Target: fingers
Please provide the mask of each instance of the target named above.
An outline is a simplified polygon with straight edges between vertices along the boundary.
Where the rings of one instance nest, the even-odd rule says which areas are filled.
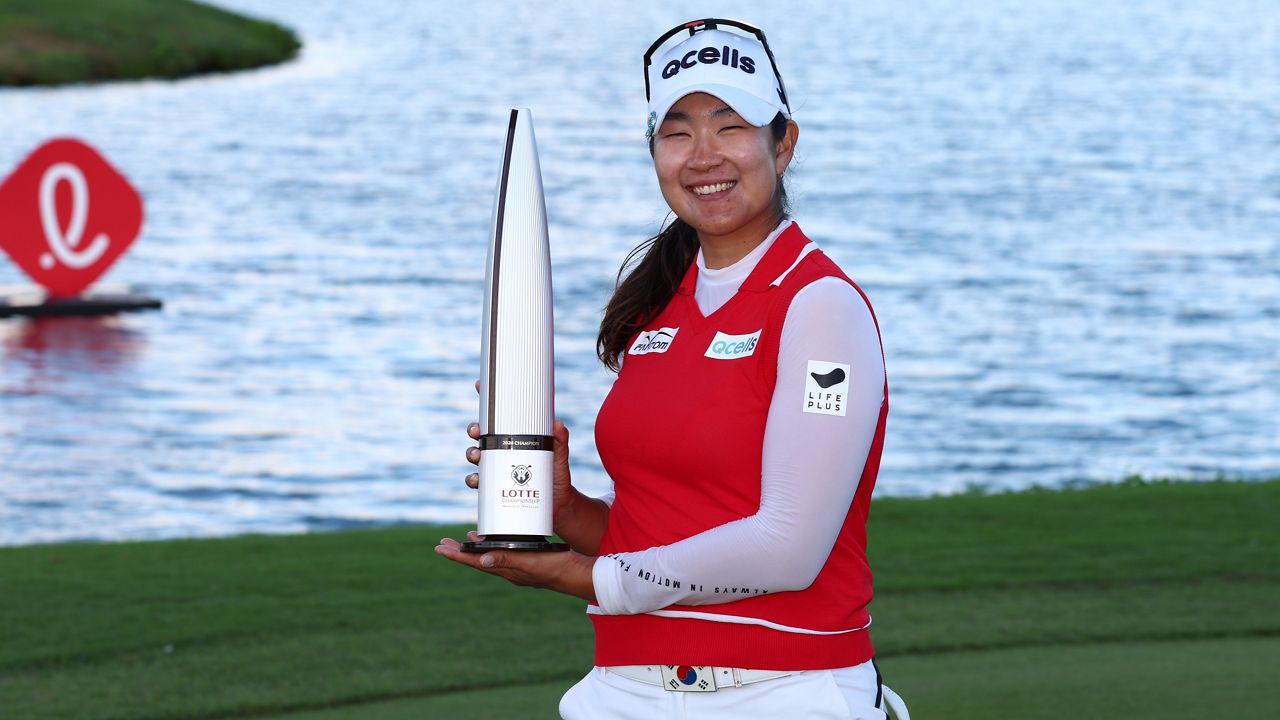
[[[553,425],[553,459],[557,479],[567,483],[569,470],[569,431],[561,419],[555,419]]]
[[[435,548],[436,553],[456,562],[486,571],[502,568],[506,565],[506,554],[501,552],[488,552],[481,555],[464,552],[459,542],[451,538],[442,538]],[[484,538],[475,531],[470,531],[467,534],[469,540],[476,541]]]
[[[478,466],[480,459],[480,451],[478,447],[469,447],[465,452],[467,461]],[[474,440],[478,440],[480,436],[480,427],[478,423],[472,422],[467,427],[467,435]],[[479,481],[479,477],[477,473],[471,473],[466,476],[464,480],[465,484],[470,488],[474,489],[478,488]]]
[[[480,559],[476,554],[463,551],[460,543],[450,538],[445,538],[440,540],[439,544],[434,548],[436,553],[444,557],[457,563],[479,569],[487,569],[480,565]]]
[[[480,452],[479,447],[471,447],[466,450],[466,459],[473,464],[479,464]],[[480,439],[480,429],[479,424],[472,422],[467,427],[467,435],[474,440]]]
[[[470,554],[463,552],[461,545],[459,542],[451,538],[442,538],[434,549],[436,553],[446,558],[462,564],[473,565],[469,558]]]
[[[555,419],[553,423],[553,449],[557,461],[567,462],[568,452],[569,431],[561,419]]]
[[[492,569],[502,567],[501,561],[504,559],[504,554],[499,552],[490,551],[479,556],[474,565],[484,569]],[[485,538],[476,531],[472,530],[467,533],[468,539],[472,541],[479,541]]]
[[[474,386],[477,393],[478,395],[480,392],[480,381],[478,378],[475,382]]]

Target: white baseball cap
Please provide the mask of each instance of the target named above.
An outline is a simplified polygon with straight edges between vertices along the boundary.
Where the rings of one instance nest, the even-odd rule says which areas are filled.
[[[656,60],[648,63],[646,70],[649,95],[649,136],[654,133],[672,106],[686,95],[697,92],[708,93],[724,101],[746,121],[755,126],[767,126],[780,111],[789,118],[790,114],[781,81],[767,47],[754,38],[717,29],[712,25],[707,29],[697,30],[687,39],[665,52]]]

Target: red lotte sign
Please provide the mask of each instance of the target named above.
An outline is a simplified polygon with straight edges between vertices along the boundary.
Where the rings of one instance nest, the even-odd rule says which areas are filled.
[[[36,149],[0,187],[0,246],[26,274],[55,297],[77,296],[105,273],[135,240],[143,225],[143,201],[132,185],[93,148],[75,139],[54,139]]]

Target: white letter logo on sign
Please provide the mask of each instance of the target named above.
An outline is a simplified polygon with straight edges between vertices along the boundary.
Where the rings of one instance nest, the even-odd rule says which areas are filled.
[[[52,252],[43,254],[40,261],[42,267],[49,270],[59,261],[69,267],[77,269],[88,267],[101,258],[110,243],[109,237],[103,233],[97,234],[87,248],[79,250],[89,209],[89,196],[87,184],[83,172],[75,165],[63,162],[52,165],[42,176],[39,191],[39,211],[46,240]],[[71,189],[71,218],[64,237],[58,222],[56,191],[61,181],[69,182]]]

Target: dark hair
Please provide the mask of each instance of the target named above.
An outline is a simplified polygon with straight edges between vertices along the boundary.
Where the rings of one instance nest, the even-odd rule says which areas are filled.
[[[632,250],[621,264],[614,293],[605,308],[597,341],[597,355],[606,367],[616,373],[620,368],[620,358],[625,353],[631,337],[665,308],[674,295],[699,248],[696,230],[677,216],[670,224]],[[774,197],[774,213],[779,222],[789,213],[783,178],[779,176]],[[789,120],[779,112],[769,125],[775,143],[782,142]],[[650,154],[654,151],[653,138],[649,139]]]

